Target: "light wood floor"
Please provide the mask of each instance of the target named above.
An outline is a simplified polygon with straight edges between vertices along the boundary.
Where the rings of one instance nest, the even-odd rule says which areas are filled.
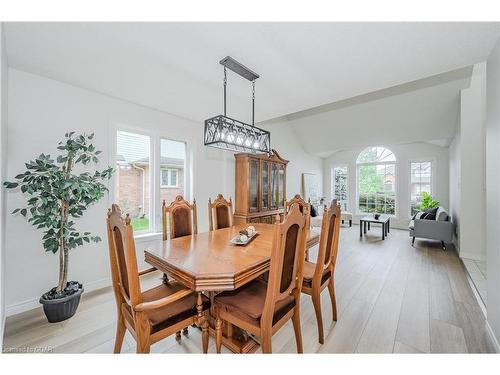
[[[309,296],[303,295],[301,302],[301,316],[304,351],[308,353],[450,353],[477,353],[494,352],[484,326],[484,318],[469,285],[461,262],[452,248],[445,252],[440,249],[440,243],[417,241],[413,247],[406,231],[393,230],[385,241],[380,240],[380,228],[374,228],[360,241],[358,225],[351,228],[342,228],[335,279],[338,308],[338,322],[332,322],[330,301],[326,289],[322,295],[322,307],[325,330],[325,345],[320,345],[317,340],[317,328],[312,303]],[[113,295],[110,287],[99,291],[84,294],[77,314],[70,320],[56,324],[47,324],[41,308],[8,318],[5,331],[4,352],[15,348],[41,348],[51,352],[74,353],[88,352],[95,353],[111,353],[113,347],[116,315]],[[171,337],[152,346],[152,353],[201,353],[201,334],[197,329],[190,327],[188,336],[178,343]],[[273,352],[295,353],[296,349],[291,321],[273,337]],[[135,342],[127,332],[122,352],[135,352]],[[159,274],[142,281],[146,288],[159,282]],[[209,352],[215,353],[214,339],[210,338]]]

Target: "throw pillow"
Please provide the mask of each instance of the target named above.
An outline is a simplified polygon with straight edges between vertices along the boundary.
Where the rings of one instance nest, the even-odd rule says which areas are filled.
[[[422,219],[429,220],[436,220],[436,214],[438,210],[438,207],[435,208],[426,210],[424,215],[423,215]]]
[[[311,205],[311,217],[315,217],[318,216],[317,211],[314,205]]]
[[[420,211],[416,213],[412,218],[412,220],[418,219],[422,219],[422,218],[426,213],[424,211]]]

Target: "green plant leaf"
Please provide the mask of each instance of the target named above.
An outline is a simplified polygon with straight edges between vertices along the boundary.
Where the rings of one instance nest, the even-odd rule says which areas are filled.
[[[19,186],[19,183],[10,182],[6,181],[8,182],[4,182],[4,186],[8,189],[10,189],[15,188]]]

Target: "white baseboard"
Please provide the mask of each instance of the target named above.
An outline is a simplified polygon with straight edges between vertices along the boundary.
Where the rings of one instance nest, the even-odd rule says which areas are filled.
[[[500,346],[499,342],[496,337],[495,334],[488,321],[486,320],[485,324],[486,328],[486,330],[488,333],[490,337],[495,349],[497,353],[500,353]]]
[[[458,253],[461,259],[462,258],[473,260],[482,261],[486,261],[486,255],[485,255],[474,253],[463,251],[458,250]]]
[[[8,317],[14,315],[37,308],[41,306],[39,302],[39,297],[12,304],[6,307],[5,312],[5,317]],[[108,277],[102,279],[86,283],[84,285],[85,292],[89,292],[111,286],[111,279]]]
[[[4,337],[5,328],[6,318],[6,314],[4,313],[1,320],[0,335],[0,348],[3,347]]]

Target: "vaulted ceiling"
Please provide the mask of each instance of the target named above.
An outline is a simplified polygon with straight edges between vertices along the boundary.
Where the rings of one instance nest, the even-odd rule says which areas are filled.
[[[221,58],[230,55],[261,75],[256,84],[256,120],[261,121],[337,101],[459,68],[485,60],[498,33],[498,25],[493,23],[6,23],[5,28],[9,63],[12,67],[46,76],[199,121],[220,112],[222,108],[222,68],[218,63]],[[228,114],[244,119],[250,119],[250,83],[237,76],[229,75]]]
[[[497,23],[6,23],[5,27],[8,58],[11,67],[41,75],[198,121],[201,129],[202,120],[222,112],[222,86],[223,70],[218,60],[229,55],[261,75],[256,84],[256,122],[287,116],[306,150],[321,156],[380,137],[383,130],[392,142],[406,142],[410,138],[435,142],[448,139],[452,131],[453,115],[457,113],[458,92],[464,85],[464,80],[454,83],[447,79],[443,86],[429,85],[428,91],[405,92],[383,91],[389,88],[472,65],[486,60],[500,29]],[[248,81],[230,73],[228,77],[228,115],[244,121],[250,121],[251,107],[251,87]],[[360,116],[351,105],[359,104],[360,97],[364,113]],[[371,116],[380,124],[388,122],[393,126],[376,128]],[[332,145],[326,140],[336,138],[340,141]],[[418,124],[428,123],[418,134]],[[360,132],[367,137],[359,137]]]

